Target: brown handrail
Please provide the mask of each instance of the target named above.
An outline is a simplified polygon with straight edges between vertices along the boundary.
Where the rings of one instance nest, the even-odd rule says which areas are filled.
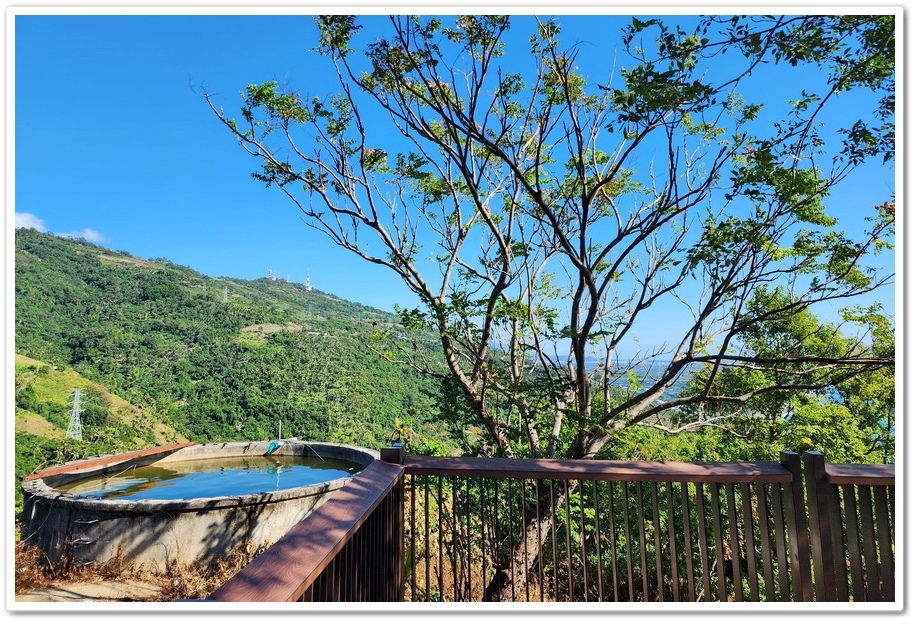
[[[400,465],[375,460],[354,477],[332,497],[294,527],[276,543],[209,596],[208,600],[240,602],[288,602],[304,600],[309,589],[369,517],[372,512],[401,480],[403,469]]]
[[[523,459],[477,457],[451,457],[409,456],[403,461],[406,473],[414,475],[464,476],[509,478],[624,481],[662,482],[737,483],[764,482],[769,483],[792,482],[792,475],[780,462],[772,461],[748,462],[657,462],[602,460]]]

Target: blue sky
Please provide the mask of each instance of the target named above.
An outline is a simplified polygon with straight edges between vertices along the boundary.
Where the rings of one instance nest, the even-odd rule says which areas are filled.
[[[315,30],[309,15],[141,15],[129,10],[127,15],[18,15],[15,19],[15,195],[15,223],[63,235],[72,235],[144,258],[166,258],[207,275],[254,279],[273,271],[295,282],[304,282],[308,273],[314,287],[348,300],[391,311],[395,304],[412,305],[414,296],[385,269],[370,265],[337,247],[303,223],[295,206],[276,189],[268,189],[249,177],[257,162],[239,148],[199,95],[204,89],[233,114],[239,109],[239,93],[247,84],[273,80],[294,85],[313,95],[333,80],[322,62],[308,58]],[[608,38],[615,38],[620,26],[611,15],[581,16],[561,20],[566,36],[583,41],[600,62],[592,67],[596,78],[606,78],[612,67],[606,62]],[[870,198],[888,194],[894,185],[893,169],[865,173],[860,186],[846,197],[851,205],[873,205]],[[513,28],[523,55],[527,54],[528,27]]]

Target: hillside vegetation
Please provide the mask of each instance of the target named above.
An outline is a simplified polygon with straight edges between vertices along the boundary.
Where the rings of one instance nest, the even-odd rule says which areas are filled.
[[[287,437],[356,444],[376,449],[407,428],[430,444],[447,444],[445,433],[432,424],[436,413],[434,382],[377,354],[390,348],[389,338],[413,343],[435,357],[433,335],[409,335],[395,326],[398,317],[289,282],[262,279],[252,281],[208,277],[165,260],[146,260],[77,240],[20,228],[16,232],[15,281],[16,414],[17,478],[46,463],[182,440],[209,442]],[[83,387],[82,442],[66,438],[70,406],[68,398],[75,387]]]

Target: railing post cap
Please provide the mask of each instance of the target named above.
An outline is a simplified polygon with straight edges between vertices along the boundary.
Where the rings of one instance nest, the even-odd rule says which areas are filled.
[[[398,442],[386,447],[382,447],[380,450],[380,459],[385,462],[397,464],[403,464],[405,456],[405,448],[403,442]]]

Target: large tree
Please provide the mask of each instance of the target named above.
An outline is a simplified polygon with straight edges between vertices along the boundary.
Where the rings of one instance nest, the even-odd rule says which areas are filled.
[[[605,75],[585,75],[577,64],[584,42],[562,43],[562,20],[495,16],[427,17],[396,16],[371,18],[373,39],[363,43],[359,19],[340,15],[316,17],[319,39],[315,53],[334,67],[339,88],[306,96],[271,82],[247,87],[237,119],[206,95],[212,110],[261,165],[254,177],[287,193],[317,230],[366,260],[389,268],[419,297],[420,307],[401,311],[405,325],[433,328],[441,340],[444,367],[401,353],[403,361],[444,379],[476,422],[478,451],[507,456],[592,458],[622,429],[713,399],[720,371],[767,368],[767,383],[728,398],[740,401],[797,389],[808,391],[835,386],[859,374],[893,365],[893,356],[876,356],[866,334],[813,354],[772,348],[763,358],[745,343],[750,329],[859,299],[890,283],[893,273],[881,251],[893,238],[893,188],[870,205],[848,206],[837,193],[860,166],[893,162],[895,16],[782,16],[628,19],[617,41],[609,28],[595,28],[602,39],[588,42],[606,55]],[[694,392],[671,396],[667,389],[704,364],[707,382],[693,384]],[[647,343],[661,308],[677,338],[662,344]],[[507,48],[511,20],[530,28],[530,49]],[[528,561],[519,557],[499,581],[517,577]],[[644,345],[635,356],[619,354],[637,335]],[[760,306],[761,288],[785,294]],[[766,89],[766,106],[752,97]],[[644,378],[648,360],[658,373]]]

